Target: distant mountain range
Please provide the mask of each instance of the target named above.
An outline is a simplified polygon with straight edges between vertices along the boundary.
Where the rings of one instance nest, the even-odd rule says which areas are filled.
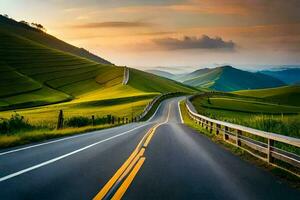
[[[286,85],[285,82],[275,77],[262,73],[258,72],[256,73],[245,71],[228,66],[223,66],[221,67],[200,69],[188,74],[182,74],[176,75],[168,73],[166,77],[183,83],[184,84],[198,88],[204,88],[221,91],[233,91],[251,89],[256,89],[277,87]],[[156,70],[151,72],[159,75],[163,75],[167,73]]]
[[[285,68],[287,69],[271,70],[264,70],[259,72],[270,76],[271,76],[280,80],[286,83],[287,84],[299,84],[300,82],[300,68]]]

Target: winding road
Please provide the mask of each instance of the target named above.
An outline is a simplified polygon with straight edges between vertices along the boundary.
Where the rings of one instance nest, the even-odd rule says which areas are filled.
[[[0,199],[44,199],[121,199],[217,199],[299,199],[300,191],[294,189],[271,174],[239,158],[204,136],[182,124],[178,107],[178,101],[182,98],[173,98],[163,102],[151,119],[146,122],[135,123],[113,128],[49,141],[0,151]]]

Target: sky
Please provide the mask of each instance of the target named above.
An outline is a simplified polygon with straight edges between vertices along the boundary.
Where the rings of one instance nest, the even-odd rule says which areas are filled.
[[[208,67],[228,64],[242,68],[253,67],[262,68],[263,66],[300,65],[300,0],[294,0],[159,0],[0,0],[0,14],[6,14],[17,20],[41,23],[46,27],[48,33],[79,47],[82,47],[108,60],[117,65],[123,65],[140,68],[159,67],[171,68],[173,70],[187,70],[191,68]]]

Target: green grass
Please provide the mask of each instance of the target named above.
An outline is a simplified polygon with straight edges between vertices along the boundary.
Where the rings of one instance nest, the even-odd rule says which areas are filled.
[[[274,88],[267,89],[253,90],[245,90],[234,92],[236,94],[244,96],[248,96],[255,97],[268,100],[272,102],[276,102],[280,104],[292,105],[296,106],[300,106],[300,86],[289,86]]]
[[[234,94],[215,94],[208,99],[208,97],[198,96],[192,100],[192,102],[199,113],[215,119],[221,120],[254,128],[261,130],[294,137],[300,138],[300,107],[288,105],[277,104],[273,101],[272,103],[265,99],[260,99],[256,97],[251,97],[241,96]]]
[[[44,128],[29,131],[15,134],[11,135],[12,134],[1,134],[0,137],[0,148],[6,148],[15,146],[20,145],[22,145],[34,142],[38,142],[50,139],[67,136],[94,131],[113,127],[118,125],[106,124],[105,125],[89,126],[81,127],[77,128],[67,128],[59,130]]]
[[[279,105],[274,103],[262,102],[255,100],[250,100],[242,98],[220,97],[212,97],[210,98],[210,102],[209,104],[206,100],[202,102],[202,106],[213,109],[220,109],[232,111],[243,112],[253,113],[270,114],[296,114],[300,112],[300,107],[284,105]]]

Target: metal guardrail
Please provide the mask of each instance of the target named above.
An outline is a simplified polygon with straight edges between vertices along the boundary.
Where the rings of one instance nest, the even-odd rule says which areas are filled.
[[[159,101],[159,99],[166,95],[170,94],[168,93],[164,94],[162,94],[158,96],[155,97],[152,101],[148,103],[146,107],[144,109],[140,116],[138,117],[138,121],[139,121],[145,117],[152,108],[154,104],[158,101]]]
[[[190,97],[186,99],[186,106],[189,115],[193,120],[204,128],[209,130],[212,134],[213,130],[218,134],[223,134],[223,140],[245,150],[256,157],[265,161],[271,164],[275,165],[274,160],[275,159],[279,160],[285,163],[292,165],[299,172],[291,172],[299,177],[300,177],[300,156],[296,153],[285,150],[274,146],[274,142],[279,142],[297,149],[300,148],[300,139],[277,134],[263,131],[243,126],[213,119],[207,117],[196,113],[196,110],[190,101]],[[260,137],[262,141],[258,140]]]
[[[127,84],[129,80],[129,68],[128,67],[124,67],[124,71],[123,80],[122,84],[124,85],[128,85]]]

